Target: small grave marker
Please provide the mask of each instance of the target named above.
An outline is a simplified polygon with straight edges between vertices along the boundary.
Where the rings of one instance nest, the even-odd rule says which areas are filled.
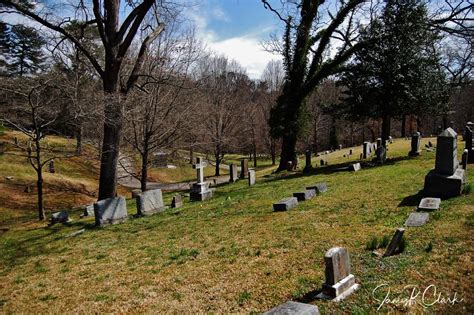
[[[328,191],[327,183],[325,182],[320,182],[322,183],[317,183],[311,186],[306,187],[307,190],[315,190],[317,194],[323,193]]]
[[[423,198],[420,202],[418,206],[418,210],[438,210],[440,206],[441,200],[440,198]]]
[[[425,212],[414,212],[410,214],[405,223],[405,226],[410,227],[417,227],[425,225],[429,220],[429,213]]]
[[[391,241],[388,246],[386,251],[383,256],[386,257],[394,255],[399,249],[399,246],[402,240],[405,229],[401,228],[397,228],[397,229]]]
[[[241,162],[241,167],[240,178],[243,179],[247,178],[248,174],[248,160],[246,159],[242,159]]]
[[[296,197],[289,197],[287,198],[281,199],[280,201],[274,204],[273,203],[273,207],[274,211],[285,211],[289,210],[294,207],[298,204],[298,201]]]
[[[171,205],[171,208],[178,208],[183,206],[183,203],[181,194],[177,194],[174,196],[173,197]]]
[[[320,313],[318,307],[314,305],[297,302],[289,301],[269,310],[262,314],[267,315],[319,315]]]
[[[256,175],[255,170],[251,169],[248,172],[248,182],[249,186],[251,186],[255,185],[256,181]]]
[[[308,200],[312,198],[316,195],[316,191],[313,189],[306,189],[305,191],[301,192],[297,192],[293,193],[293,197],[296,197],[298,201],[303,201]]]
[[[230,169],[230,180],[228,180],[232,183],[236,182],[238,178],[238,172],[237,165],[232,163],[229,167]]]

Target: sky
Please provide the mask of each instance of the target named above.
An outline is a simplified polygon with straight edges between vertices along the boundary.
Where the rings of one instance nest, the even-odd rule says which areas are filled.
[[[260,0],[199,0],[198,4],[186,10],[186,14],[189,19],[195,23],[197,35],[206,45],[209,49],[215,52],[226,56],[239,62],[246,70],[250,78],[255,79],[259,79],[267,63],[271,60],[281,60],[280,56],[265,51],[262,47],[261,42],[270,38],[270,34],[276,31],[282,27],[281,23],[271,11],[265,9]]]

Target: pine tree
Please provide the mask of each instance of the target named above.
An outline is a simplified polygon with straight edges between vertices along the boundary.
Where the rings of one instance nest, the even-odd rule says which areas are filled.
[[[439,111],[446,101],[446,82],[439,64],[439,57],[434,48],[438,35],[426,27],[428,19],[426,7],[417,0],[389,0],[386,5],[381,19],[373,21],[362,33],[363,40],[370,43],[356,54],[355,62],[351,68],[343,77],[340,83],[347,87],[345,102],[352,118],[362,118],[369,117],[382,119],[382,140],[384,145],[390,134],[391,119],[405,115]]]
[[[2,76],[6,75],[7,71],[7,62],[10,50],[11,45],[10,38],[10,31],[6,23],[1,22],[0,20],[0,76]]]
[[[35,73],[43,67],[45,61],[45,57],[42,49],[45,44],[45,41],[39,33],[34,28],[23,25],[14,25],[11,29],[11,40],[10,61],[8,66],[11,74],[20,76],[21,77],[27,74]]]

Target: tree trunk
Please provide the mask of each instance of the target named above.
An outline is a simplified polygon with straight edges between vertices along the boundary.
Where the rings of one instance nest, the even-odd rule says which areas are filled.
[[[38,210],[39,220],[44,220],[45,218],[44,204],[43,195],[43,184],[42,169],[40,165],[37,171],[37,188],[38,206]]]
[[[389,114],[385,114],[383,117],[382,122],[382,137],[381,135],[382,141],[382,146],[385,147],[386,147],[386,141],[388,141],[390,135],[391,125],[391,118]]]
[[[190,149],[190,164],[193,164],[194,160],[194,154],[192,146]]]
[[[76,155],[80,155],[82,152],[82,141],[83,127],[82,123],[80,123],[76,130]]]
[[[118,92],[118,82],[113,82],[107,85],[104,82],[106,93],[105,117],[102,150],[99,185],[99,193],[98,200],[116,197],[117,175],[117,166],[119,154],[122,126],[122,111],[120,101],[120,96]]]
[[[272,162],[272,166],[276,165],[276,146],[275,141],[272,137],[270,147],[270,151]]]
[[[313,127],[313,136],[312,145],[312,149],[315,155],[317,154],[318,146],[318,133],[317,129],[316,122],[314,122]]]
[[[216,147],[215,159],[216,161],[215,170],[215,176],[220,176],[220,160],[221,152],[220,147],[218,144]]]
[[[402,117],[401,133],[401,137],[404,138],[406,137],[406,117],[407,117],[405,113]]]
[[[145,149],[143,154],[142,155],[141,175],[140,181],[141,185],[141,189],[142,191],[143,192],[147,190],[147,184],[148,158],[149,154],[148,149]]]
[[[256,145],[254,142],[253,149],[254,164],[254,168],[258,167],[257,166],[257,154],[256,149]]]
[[[297,139],[295,135],[288,135],[283,137],[282,142],[282,149],[281,153],[279,166],[276,172],[286,170],[289,162],[291,161],[295,166],[297,162],[296,149],[295,151]]]

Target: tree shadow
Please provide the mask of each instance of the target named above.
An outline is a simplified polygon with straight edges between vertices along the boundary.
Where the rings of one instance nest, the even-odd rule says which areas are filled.
[[[398,205],[398,207],[413,206],[418,206],[420,202],[423,197],[423,190],[421,190],[416,193],[416,194],[409,196],[405,197]]]

